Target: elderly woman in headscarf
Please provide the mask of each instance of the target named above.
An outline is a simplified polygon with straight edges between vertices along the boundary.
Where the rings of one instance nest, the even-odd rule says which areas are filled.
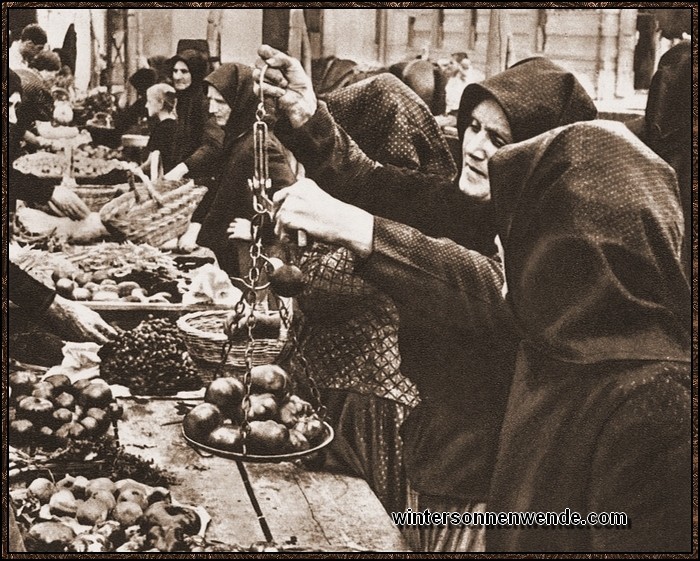
[[[414,510],[480,511],[485,507],[518,338],[501,297],[503,279],[500,264],[484,255],[494,255],[496,226],[490,201],[488,162],[500,146],[522,140],[559,125],[595,117],[595,106],[573,75],[547,60],[540,58],[525,61],[483,83],[466,86],[457,123],[464,154],[461,171],[455,182],[372,162],[343,134],[320,104],[314,116],[297,130],[287,132],[310,176],[343,200],[355,203],[364,210],[336,201],[309,184],[297,186],[277,196],[283,203],[277,217],[280,232],[290,225],[306,229],[318,239],[339,244],[366,258],[355,263],[355,272],[393,298],[399,308],[401,368],[418,386],[422,401],[402,427],[405,466],[411,487],[408,504]],[[416,550],[483,550],[483,528],[411,528],[407,535]],[[455,266],[466,251],[469,256],[464,266]],[[454,274],[469,278],[469,282],[453,281]],[[426,237],[425,233],[453,239],[439,240]],[[318,225],[328,218],[330,224]]]
[[[209,107],[204,80],[208,69],[208,61],[203,54],[194,49],[186,49],[170,59],[171,79],[177,96],[178,126],[173,144],[180,147],[180,163],[166,175],[166,179],[178,179],[186,175],[193,177],[212,174],[209,167],[220,159],[223,140],[223,133],[209,114]]]
[[[219,175],[223,154],[223,131],[209,111],[209,105],[204,79],[208,71],[209,62],[201,52],[195,49],[185,49],[169,60],[171,82],[176,91],[177,99],[177,125],[173,139],[173,146],[177,148],[173,160],[178,163],[170,170],[165,169],[165,179],[177,181],[186,176],[192,177],[196,183],[206,185],[209,189],[205,198],[193,215],[191,226],[177,243],[182,251],[192,251],[196,246],[196,240],[204,210],[215,194],[216,179]]]
[[[427,459],[436,458],[445,468],[433,474],[438,484],[464,466],[477,468],[462,482],[473,491],[475,482],[485,483],[491,511],[564,512],[566,508],[585,517],[590,512],[625,512],[629,523],[620,529],[573,525],[556,528],[521,525],[489,529],[487,548],[494,551],[680,551],[690,549],[690,377],[689,292],[679,259],[683,222],[672,170],[620,126],[577,123],[496,153],[488,169],[494,185],[495,223],[504,242],[508,297],[503,299],[499,267],[485,257],[445,239],[437,240],[333,199],[307,180],[278,193],[277,229],[304,228],[312,236],[342,244],[365,258],[356,269],[366,278],[394,290],[396,302],[411,295],[416,311],[434,320],[441,333],[458,335],[424,351],[460,360],[467,346],[498,354],[485,364],[515,360],[515,377],[495,371],[488,377],[473,369],[472,381],[433,370],[447,405],[453,396],[458,397],[452,412],[467,411],[452,431],[463,450],[453,464],[440,443],[443,426],[423,435]],[[466,453],[483,427],[496,437],[485,450]],[[489,486],[483,475],[495,472]],[[459,503],[445,510],[463,511]]]
[[[225,132],[221,170],[214,196],[200,206],[201,226],[197,240],[198,245],[210,248],[215,252],[219,265],[231,276],[238,277],[247,273],[245,260],[239,259],[240,242],[228,238],[231,225],[236,219],[250,220],[254,215],[252,194],[247,182],[254,174],[253,124],[256,119],[256,111],[259,101],[253,92],[252,67],[237,63],[225,63],[205,78],[211,114]],[[277,189],[288,186],[296,181],[296,175],[292,168],[293,158],[271,132],[268,137],[269,170],[273,188]],[[272,232],[268,228],[267,240],[271,240]],[[241,242],[249,247],[249,241]]]
[[[515,375],[504,419],[490,501],[493,511],[577,512],[585,518],[590,513],[626,513],[626,525],[619,527],[589,524],[552,527],[522,526],[488,528],[488,544],[494,551],[635,552],[691,551],[691,297],[680,258],[683,235],[683,217],[674,172],[620,123],[578,123],[504,149],[494,157],[491,168],[494,197],[505,254],[505,270],[509,288],[507,299],[522,337],[517,354]]]

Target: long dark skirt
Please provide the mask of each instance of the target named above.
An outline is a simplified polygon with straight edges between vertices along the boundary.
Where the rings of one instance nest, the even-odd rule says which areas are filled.
[[[364,478],[382,503],[387,512],[404,510],[406,505],[406,478],[403,467],[403,447],[399,432],[399,428],[410,411],[409,407],[396,402],[371,395],[362,395],[348,390],[326,389],[321,391],[322,399],[327,407],[329,420],[336,433],[335,439],[326,452],[324,468]]]

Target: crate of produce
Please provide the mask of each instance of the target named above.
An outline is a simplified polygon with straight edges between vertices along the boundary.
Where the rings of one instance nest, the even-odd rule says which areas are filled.
[[[14,484],[10,495],[25,548],[29,552],[45,553],[78,552],[107,552],[132,553],[149,551],[164,552],[203,551],[205,531],[211,518],[203,507],[186,505],[179,502],[176,492],[171,493],[168,483],[156,486],[145,481],[143,472],[132,477],[117,465],[113,465],[114,473],[95,477],[87,477],[76,472],[54,477],[37,474],[23,485]],[[127,458],[122,454],[119,460],[123,461]]]
[[[39,152],[24,155],[14,161],[13,167],[22,173],[35,175],[39,177],[59,180],[65,176],[69,176],[78,179],[92,179],[106,175],[115,170],[124,168],[124,163],[116,159],[106,159],[95,156],[91,151],[87,152],[75,149],[71,158],[64,153]]]
[[[188,274],[181,269],[173,256],[147,244],[104,242],[91,245],[68,245],[59,252],[51,252],[25,247],[11,246],[11,259],[18,265],[47,286],[54,288],[62,297],[82,301],[87,305],[99,308],[101,304],[110,309],[140,309],[148,305],[152,306],[174,304],[180,304],[188,281]],[[182,308],[181,304],[174,309]]]

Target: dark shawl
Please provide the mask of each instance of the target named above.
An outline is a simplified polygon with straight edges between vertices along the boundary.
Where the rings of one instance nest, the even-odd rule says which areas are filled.
[[[625,528],[539,527],[525,526],[488,528],[487,543],[491,551],[679,551],[690,548],[690,293],[679,258],[682,235],[682,218],[673,171],[620,123],[600,122],[575,124],[500,150],[490,163],[494,201],[504,246],[508,299],[522,336],[500,442],[488,508],[493,511],[594,512],[627,512],[630,524]]]
[[[239,275],[236,250],[228,238],[227,227],[233,219],[239,217],[249,219],[253,216],[252,196],[247,182],[254,174],[254,152],[252,131],[258,100],[253,91],[252,69],[248,66],[236,63],[225,63],[205,78],[207,82],[219,91],[232,110],[225,128],[225,132],[222,173],[214,196],[203,218],[198,243],[213,250],[216,254],[222,268],[234,277]],[[269,170],[274,190],[291,185],[297,180],[289,166],[281,143],[270,130],[268,137]],[[265,228],[267,242],[271,237],[271,229]]]
[[[187,160],[199,151],[207,140],[204,133],[211,128],[209,113],[209,105],[204,84],[204,79],[208,66],[208,61],[197,50],[186,50],[169,60],[169,75],[172,79],[172,70],[177,61],[181,61],[188,65],[192,78],[192,83],[187,89],[177,92],[177,128],[174,140],[174,145],[178,150],[174,157],[177,162],[187,162],[191,174],[200,175],[203,170],[197,169],[200,157],[193,162]]]
[[[380,74],[327,94],[324,98],[333,117],[346,131],[370,158],[379,162],[450,178],[454,177],[457,170],[446,142],[437,123],[427,106],[417,94],[400,80],[391,74]]]
[[[692,208],[692,89],[691,46],[689,41],[683,41],[673,47],[661,57],[657,71],[654,75],[649,91],[643,126],[640,136],[644,142],[673,167],[677,175],[685,224],[685,234],[682,259],[689,279],[691,275]]]

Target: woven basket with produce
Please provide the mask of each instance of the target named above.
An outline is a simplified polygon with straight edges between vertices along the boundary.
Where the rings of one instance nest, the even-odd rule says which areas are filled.
[[[226,326],[233,314],[230,310],[209,310],[187,314],[178,319],[177,326],[183,334],[190,356],[196,361],[212,369],[222,364],[224,344],[228,342],[230,329]],[[264,312],[259,310],[254,313],[256,318],[255,339],[252,345],[252,365],[268,364],[277,358],[285,344],[286,338],[279,314],[275,312]],[[235,334],[231,340],[231,348],[227,355],[225,364],[235,372],[241,373],[245,371],[245,353],[247,344],[246,329],[239,329],[239,333]],[[199,375],[204,376],[206,371],[202,370]]]
[[[206,187],[194,185],[193,181],[167,181],[162,179],[151,183],[144,176],[145,182],[140,183],[130,180],[131,190],[107,203],[102,209],[100,215],[105,227],[117,238],[129,240],[135,243],[146,243],[157,247],[185,233],[195,210],[207,191]]]
[[[83,184],[70,187],[87,205],[91,212],[99,212],[106,204],[130,189],[129,184],[113,185],[93,185]]]
[[[42,178],[60,179],[66,175],[77,179],[89,179],[106,175],[116,169],[122,169],[124,165],[122,161],[115,159],[104,159],[93,156],[86,152],[75,150],[72,158],[63,153],[38,152],[22,156],[13,162],[13,167],[22,173],[35,175]]]

